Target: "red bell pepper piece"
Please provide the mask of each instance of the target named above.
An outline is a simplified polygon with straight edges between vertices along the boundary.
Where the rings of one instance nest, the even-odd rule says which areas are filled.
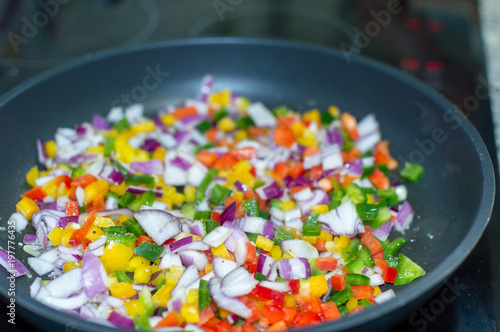
[[[248,296],[254,299],[259,300],[269,300],[275,305],[280,306],[278,307],[283,307],[284,301],[284,293],[265,287],[258,285],[257,285]]]
[[[70,202],[66,202],[65,205],[66,215],[69,216],[79,216],[79,209],[78,202],[76,201],[72,201]]]
[[[95,220],[97,212],[98,211],[94,210],[92,211],[91,211],[84,225],[79,229],[74,231],[69,241],[67,242],[72,246],[76,246],[80,244],[84,241],[85,237],[90,229],[92,225]]]

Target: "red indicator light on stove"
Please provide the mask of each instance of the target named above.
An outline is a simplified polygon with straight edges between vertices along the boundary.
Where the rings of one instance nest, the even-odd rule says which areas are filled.
[[[406,70],[418,70],[420,66],[420,61],[416,59],[408,58],[402,58],[400,62],[400,67]]]
[[[445,24],[441,21],[434,20],[430,20],[426,22],[426,29],[429,31],[438,32],[442,32],[445,28]]]
[[[407,28],[409,30],[421,30],[423,26],[423,23],[421,19],[417,18],[405,18],[403,22],[406,29]]]
[[[425,64],[425,69],[428,71],[443,71],[444,69],[444,63],[440,61],[427,61]]]

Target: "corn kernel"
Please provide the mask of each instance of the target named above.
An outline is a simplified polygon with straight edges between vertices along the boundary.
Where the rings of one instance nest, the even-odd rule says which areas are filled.
[[[356,298],[351,298],[346,304],[346,308],[350,311],[351,311],[357,307],[358,305],[358,300],[354,299]]]
[[[26,219],[31,220],[32,217],[34,213],[38,212],[40,209],[37,205],[31,198],[24,196],[16,205],[16,210],[22,214]]]
[[[148,267],[139,267],[134,270],[134,281],[138,282],[139,283],[149,283],[152,274],[152,270]]]
[[[51,231],[47,236],[53,246],[56,246],[61,244],[63,232],[63,228],[59,227],[54,227]]]
[[[267,238],[260,235],[258,235],[256,241],[256,247],[257,247],[266,251],[271,252],[271,251],[274,246],[274,242],[271,240]]]
[[[310,207],[311,211],[320,214],[325,214],[325,213],[329,212],[329,210],[328,205],[314,205]]]
[[[236,129],[236,123],[228,116],[227,116],[223,118],[217,123],[218,128],[223,131],[228,132],[232,131]]]
[[[271,251],[271,256],[276,260],[280,259],[282,255],[282,251],[280,247],[281,246],[274,246]]]
[[[33,187],[37,186],[36,185],[35,181],[39,176],[39,171],[37,166],[35,166],[31,168],[26,175],[26,180],[29,185]]]
[[[52,140],[45,142],[45,150],[48,158],[54,158],[56,154],[57,150],[57,148],[55,142]]]

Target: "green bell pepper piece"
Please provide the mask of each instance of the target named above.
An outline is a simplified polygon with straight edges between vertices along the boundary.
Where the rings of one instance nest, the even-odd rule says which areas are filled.
[[[201,311],[210,306],[210,300],[211,302],[210,295],[208,285],[208,281],[201,279],[200,278],[199,293],[199,298],[198,296],[199,302],[199,311]]]
[[[114,124],[114,128],[116,129],[120,132],[130,127],[130,125],[127,119],[127,118],[123,117],[125,118],[123,118]]]
[[[276,245],[280,245],[281,241],[295,238],[295,231],[293,230],[289,230],[283,226],[281,226],[277,231],[273,239]]]
[[[118,281],[119,282],[132,283],[133,281],[126,273],[125,271],[121,270],[117,270],[116,272],[115,270],[115,275]]]
[[[321,226],[320,222],[316,221],[319,216],[319,214],[314,212],[311,212],[308,216],[303,226],[302,231],[303,235],[308,236],[319,236],[321,233]]]
[[[341,254],[341,255],[345,262],[349,262],[350,261],[355,257],[359,250],[360,242],[358,239],[351,239],[348,244],[344,249]]]
[[[399,261],[397,267],[398,273],[396,279],[394,283],[395,286],[403,285],[408,283],[419,277],[423,276],[426,274],[425,270],[406,256],[400,253],[399,254]]]
[[[369,285],[370,283],[370,278],[362,274],[351,273],[347,273],[346,276],[346,283],[350,285]]]
[[[406,161],[403,168],[400,172],[400,176],[410,181],[417,183],[424,172],[424,168],[420,165],[411,163]]]
[[[362,272],[365,267],[364,263],[363,262],[360,258],[350,261],[347,265],[346,263],[345,267],[346,271],[353,273],[357,273],[358,274]]]
[[[357,213],[362,221],[371,221],[375,219],[378,216],[379,212],[379,206],[375,204],[363,203],[359,203],[361,204],[356,204],[356,209]]]
[[[155,195],[153,191],[147,191],[149,192],[145,192],[137,197],[137,198],[128,205],[128,208],[132,210],[138,212],[142,205],[152,206],[155,200]]]
[[[130,219],[128,219],[123,222],[123,226],[125,226],[129,232],[133,233],[135,236],[146,235],[145,231],[143,229],[138,222],[136,222]]]
[[[364,265],[370,268],[372,268],[375,266],[373,258],[368,248],[363,245],[361,245],[361,247],[359,251],[358,252],[358,257],[360,258]]]
[[[328,301],[332,301],[338,306],[340,306],[345,303],[349,300],[354,296],[354,294],[351,287],[347,284],[343,290],[339,291],[333,291]]]
[[[195,204],[201,202],[204,198],[209,185],[214,179],[217,173],[217,169],[213,167],[209,169],[209,170],[196,190],[195,197]]]
[[[251,216],[254,217],[259,217],[260,215],[259,205],[257,200],[255,199],[247,199],[249,200],[245,200],[242,202],[243,206],[243,210]]]
[[[130,174],[126,176],[125,181],[127,183],[131,185],[145,185],[149,188],[154,188],[155,184],[155,179],[153,176],[145,175],[130,175]]]
[[[163,246],[159,246],[153,243],[147,242],[149,241],[144,241],[138,246],[134,249],[134,253],[137,255],[142,257],[152,262],[155,262],[160,257],[163,252],[165,248]]]
[[[211,193],[210,198],[209,198],[211,202],[217,205],[222,205],[225,199],[231,195],[233,191],[219,184],[216,184]]]
[[[206,234],[210,233],[212,230],[219,226],[219,224],[215,221],[209,219],[205,219],[202,221]]]

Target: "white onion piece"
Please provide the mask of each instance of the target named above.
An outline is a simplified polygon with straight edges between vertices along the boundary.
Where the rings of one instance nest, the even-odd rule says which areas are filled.
[[[208,263],[208,260],[205,254],[202,253],[194,250],[184,250],[186,251],[181,251],[179,254],[181,260],[183,264],[187,266],[194,265],[198,270],[199,271],[203,269]]]
[[[379,286],[384,284],[385,282],[383,279],[382,275],[378,274],[374,274],[369,277],[370,279],[370,286],[374,287],[375,286]]]
[[[262,234],[263,232],[266,221],[265,219],[258,217],[244,217],[246,218],[238,219],[237,221],[237,225],[245,232],[251,233]]]
[[[245,238],[241,237],[239,237],[236,241],[236,243],[234,249],[234,255],[235,259],[238,264],[243,265],[245,262],[248,250],[247,249],[246,244],[247,242]]]
[[[65,273],[48,283],[45,287],[49,293],[50,297],[61,298],[65,298],[70,296],[80,291],[82,287],[81,280],[82,282],[82,268],[78,267],[71,270]]]
[[[258,282],[246,269],[242,267],[238,267],[229,273],[222,279],[221,284],[221,291],[226,295],[230,297],[236,297],[246,295],[251,292]]]
[[[259,284],[260,286],[275,290],[281,292],[285,293],[289,291],[290,291],[290,287],[288,283],[289,282],[279,282],[269,281],[265,280],[267,281],[261,281]]]
[[[82,292],[75,296],[67,298],[58,298],[47,296],[43,298],[38,298],[41,302],[53,308],[61,310],[69,310],[76,309],[80,307],[86,303],[88,299],[84,292]]]
[[[84,206],[85,202],[85,191],[81,186],[77,187],[75,195],[79,206],[81,207]]]
[[[91,298],[97,295],[108,291],[109,287],[108,282],[108,277],[101,261],[98,257],[94,255],[90,252],[86,252],[83,258],[82,265],[82,280],[85,293],[89,298]]]
[[[166,241],[171,238],[180,233],[180,224],[178,219],[171,214],[165,211],[159,210],[143,210],[133,214],[136,219],[148,235],[154,240],[156,244],[161,245]]]
[[[208,284],[210,294],[212,298],[218,307],[225,309],[243,318],[248,318],[252,315],[252,311],[242,302],[237,299],[226,296],[221,290],[221,280],[218,278],[212,278]]]
[[[261,102],[257,102],[252,104],[247,107],[247,113],[255,124],[256,126],[261,127],[274,127],[277,122],[275,117]]]
[[[42,287],[41,282],[41,278],[39,277],[37,277],[34,282],[30,285],[30,294],[31,298],[36,298]]]
[[[166,253],[161,259],[159,266],[160,269],[167,269],[171,268],[171,266],[175,265],[180,267],[182,264],[181,260],[179,255],[174,253]]]
[[[212,264],[213,270],[218,278],[223,278],[229,273],[240,266],[236,262],[226,259],[222,258],[218,256],[215,256],[212,261]]]
[[[312,199],[315,196],[309,187],[307,187],[303,189],[294,194],[293,197],[296,201],[304,201]]]
[[[281,242],[280,246],[283,253],[290,253],[292,256],[297,257],[311,258],[315,258],[319,257],[317,249],[309,243],[305,241],[298,239],[291,239],[282,241]]]
[[[277,279],[278,275],[279,261],[275,261],[271,266],[269,273],[267,276],[268,280],[273,281],[274,281]]]
[[[220,226],[215,228],[209,233],[204,237],[203,242],[215,248],[219,246],[230,236],[233,231],[234,230],[223,226]]]
[[[381,304],[390,300],[391,298],[392,300],[395,296],[395,292],[391,289],[388,290],[373,298],[373,299],[377,304]]]
[[[28,264],[38,275],[42,276],[54,270],[55,266],[51,263],[47,262],[39,257],[29,257],[28,260]]]
[[[358,215],[355,207],[353,203],[349,200],[338,207],[334,210],[330,211],[326,214],[322,214],[318,217],[318,221],[328,226],[332,233],[339,236],[344,235],[351,237],[356,235],[359,231],[362,224],[361,220]]]
[[[10,225],[11,225],[13,220],[14,222],[14,223],[16,231],[20,233],[23,232],[28,224],[28,220],[22,214],[18,212],[14,212],[10,217],[8,223]]]
[[[191,284],[199,278],[198,271],[197,269],[193,264],[185,269],[178,281],[176,286],[175,287],[172,291],[172,297],[176,297],[177,293],[180,292],[180,289],[190,285]]]

